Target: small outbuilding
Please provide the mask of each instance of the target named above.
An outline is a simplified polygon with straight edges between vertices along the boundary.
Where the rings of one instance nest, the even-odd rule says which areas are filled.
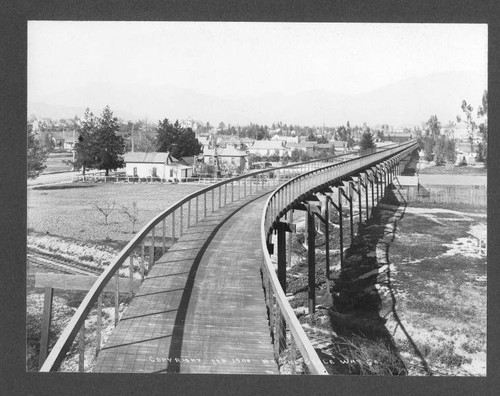
[[[126,175],[131,177],[148,178],[159,178],[163,180],[176,179],[181,180],[187,178],[192,177],[192,166],[186,165],[170,155],[168,152],[129,152],[124,155],[124,158],[126,166]]]

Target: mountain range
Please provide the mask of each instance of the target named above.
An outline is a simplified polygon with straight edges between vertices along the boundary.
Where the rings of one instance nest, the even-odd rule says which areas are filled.
[[[136,84],[92,83],[75,89],[62,91],[33,100],[28,99],[28,115],[56,118],[70,118],[83,115],[85,108],[89,107],[95,114],[99,114],[104,106],[109,105],[116,116],[125,120],[147,119],[153,122],[166,118],[172,120],[189,118],[217,125],[222,121],[226,124],[243,125],[251,123],[266,124],[281,121],[288,124],[337,126],[350,121],[350,125],[361,125],[364,121],[369,125],[381,124],[400,125],[419,125],[433,115],[437,115],[440,121],[445,122],[456,119],[456,115],[461,113],[461,104],[464,99],[476,108],[481,102],[482,95],[487,86],[484,76],[477,72],[447,72],[420,77],[406,79],[369,92],[353,95],[320,90],[313,90],[296,94],[270,93],[252,96],[237,95],[219,96],[215,91],[212,95],[203,94],[187,89],[166,85],[155,87]]]

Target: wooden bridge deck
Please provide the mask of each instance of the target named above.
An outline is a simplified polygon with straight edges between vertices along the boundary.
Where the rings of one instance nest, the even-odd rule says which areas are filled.
[[[262,258],[260,239],[260,219],[266,195],[260,193],[230,204],[188,229],[161,259],[157,261],[98,356],[93,372],[228,373],[257,374],[278,374],[278,368],[275,362],[259,268]]]

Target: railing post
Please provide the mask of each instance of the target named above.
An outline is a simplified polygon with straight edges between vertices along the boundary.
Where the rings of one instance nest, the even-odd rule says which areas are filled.
[[[203,195],[204,199],[204,218],[208,217],[207,216],[207,206],[206,191]]]
[[[196,196],[195,207],[196,207],[195,224],[197,224],[199,220],[198,212],[199,208],[198,200],[198,196]]]
[[[175,209],[172,213],[172,244],[175,243],[175,215],[176,211]]]
[[[165,254],[166,248],[166,221],[165,217],[162,221],[162,255]]]
[[[186,229],[188,229],[189,228],[191,224],[190,225],[191,215],[191,200],[188,201],[188,206],[187,221],[187,225]]]
[[[183,205],[181,205],[179,209],[180,211],[180,227],[179,236],[180,238],[183,234]]]
[[[134,274],[133,269],[133,256],[134,252],[133,251],[129,257],[129,292],[131,299],[133,296],[133,278]]]
[[[52,314],[53,292],[53,287],[46,287],[44,297],[44,304],[42,324],[41,337],[40,341],[39,364],[39,368],[41,368],[47,356],[48,351],[48,347],[50,332],[50,326]]]
[[[145,241],[143,238],[141,246],[141,262],[140,269],[141,279],[141,283],[144,279],[145,273]]]
[[[154,264],[155,256],[155,238],[156,240],[155,233],[155,227],[153,227],[151,233],[151,238],[150,253],[148,269],[148,273],[150,271]]]
[[[235,182],[231,181],[231,202],[235,201],[234,200],[234,183]]]
[[[119,272],[117,269],[115,276],[115,314],[114,323],[115,327],[117,326],[119,319],[119,291],[120,293],[119,284]]]
[[[100,293],[98,297],[97,304],[97,309],[96,330],[96,357],[97,357],[101,349],[101,342],[102,320],[102,293]]]

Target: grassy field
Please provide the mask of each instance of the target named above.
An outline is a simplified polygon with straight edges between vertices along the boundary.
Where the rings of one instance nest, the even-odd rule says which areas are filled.
[[[139,185],[104,183],[94,184],[86,183],[84,184],[68,184],[28,190],[28,228],[31,233],[37,233],[48,234],[81,241],[111,244],[114,240],[118,246],[129,241],[133,236],[132,225],[120,210],[122,206],[131,207],[132,202],[137,202],[139,220],[135,226],[136,231],[146,224],[153,217],[187,195],[204,187],[200,185],[166,184],[148,184],[144,183]],[[102,215],[92,206],[96,203],[103,203],[107,201],[116,201],[115,210],[109,217],[107,227]],[[105,241],[107,236],[110,241]]]
[[[487,175],[487,168],[480,166],[458,166],[454,165],[450,166],[433,166],[422,168],[419,172],[422,174],[442,174],[465,175],[469,175],[473,176],[478,175]]]
[[[65,160],[72,160],[73,158],[72,153],[63,152],[59,153],[50,153],[45,164],[47,168],[42,172],[46,173],[55,172],[63,172],[72,170],[72,166],[68,165],[63,162]]]

